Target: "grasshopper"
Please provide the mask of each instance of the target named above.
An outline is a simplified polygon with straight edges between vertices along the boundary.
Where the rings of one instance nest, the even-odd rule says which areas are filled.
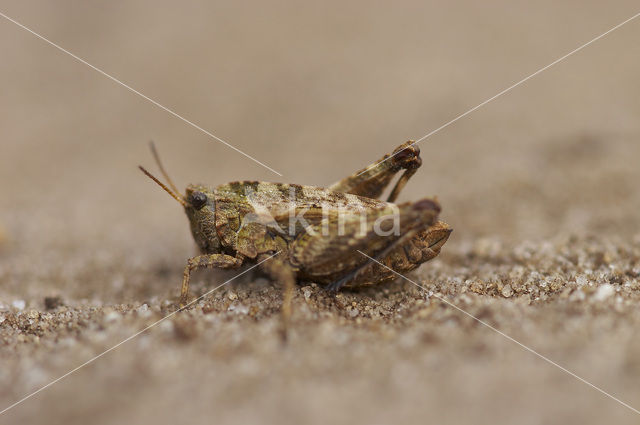
[[[180,193],[164,169],[153,143],[150,149],[168,186],[140,166],[141,170],[183,206],[190,223],[191,233],[202,254],[188,259],[182,282],[180,302],[184,308],[188,298],[190,276],[193,271],[200,268],[236,269],[246,264],[261,262],[260,268],[285,288],[282,311],[285,327],[291,313],[291,301],[297,280],[321,283],[330,291],[382,283],[395,278],[394,272],[366,257],[363,253],[399,273],[404,273],[437,256],[453,229],[447,224],[437,219],[441,209],[436,199],[425,198],[416,202],[394,203],[403,188],[421,165],[420,150],[409,140],[366,168],[326,188],[293,184],[244,181],[231,182],[214,187],[200,184],[188,184],[184,196]],[[378,199],[397,173],[404,170],[385,202]]]

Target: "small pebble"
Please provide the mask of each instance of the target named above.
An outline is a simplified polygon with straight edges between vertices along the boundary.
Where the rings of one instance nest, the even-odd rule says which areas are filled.
[[[303,287],[302,290],[305,300],[309,300],[312,294],[312,292],[311,288],[307,286],[308,287]]]
[[[613,285],[608,284],[604,284],[604,285],[599,286],[594,295],[593,298],[596,301],[603,301],[610,297],[615,293],[615,289]]]
[[[158,325],[159,329],[163,332],[171,332],[174,330],[174,326],[172,321],[168,320],[164,320]]]
[[[49,297],[45,297],[44,299],[44,303],[45,307],[47,310],[51,310],[55,309],[60,306],[63,305],[61,297],[57,296],[53,296]]]
[[[501,293],[505,298],[508,298],[512,296],[513,294],[513,290],[510,284],[507,284],[502,288]]]
[[[12,306],[17,309],[19,310],[23,310],[26,306],[26,302],[23,300],[15,300],[12,302]]]
[[[589,281],[590,280],[586,277],[582,275],[580,275],[576,277],[576,282],[579,286],[583,286],[588,285]]]
[[[120,314],[114,311],[109,311],[104,317],[105,322],[110,323],[120,320],[121,316]]]
[[[136,309],[137,312],[140,317],[147,317],[151,315],[151,311],[149,309],[148,305],[145,303]]]
[[[241,314],[245,315],[249,313],[249,308],[242,304],[233,303],[235,304],[231,304],[228,308],[228,311],[233,311],[239,314]]]

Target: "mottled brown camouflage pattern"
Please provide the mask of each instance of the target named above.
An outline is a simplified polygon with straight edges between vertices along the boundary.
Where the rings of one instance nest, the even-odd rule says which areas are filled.
[[[393,279],[394,273],[366,257],[371,257],[399,273],[406,273],[438,255],[452,230],[447,224],[437,220],[441,208],[436,200],[426,198],[413,203],[393,204],[406,183],[421,165],[419,148],[406,142],[370,166],[326,188],[293,184],[250,181],[231,182],[214,187],[203,185],[189,185],[183,197],[162,186],[184,205],[193,236],[202,254],[189,260],[184,273],[181,302],[186,302],[191,271],[197,268],[236,268],[248,262],[256,262],[278,253],[277,257],[261,264],[263,269],[287,288],[283,312],[288,316],[291,289],[298,279],[326,284],[328,289],[373,285]],[[390,233],[388,221],[375,228],[376,220],[395,214],[399,217],[398,232]],[[378,199],[397,173],[404,170],[386,202]]]

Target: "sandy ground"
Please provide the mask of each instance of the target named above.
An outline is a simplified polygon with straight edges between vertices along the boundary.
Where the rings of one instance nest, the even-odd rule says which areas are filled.
[[[252,162],[7,21],[0,18],[0,148],[0,396],[1,410],[172,312],[185,259],[196,252],[179,206],[139,173],[136,164],[153,165],[146,142],[154,138],[178,184],[249,179],[326,185],[360,168],[403,141],[422,136],[637,12],[636,2],[467,2],[341,3],[189,3],[1,2],[0,10],[279,171],[282,177]],[[437,194],[443,206],[442,217],[456,229],[439,258],[407,276],[427,289],[403,281],[329,298],[317,285],[300,286],[295,294],[294,323],[289,344],[280,345],[277,332],[280,291],[274,283],[248,273],[209,295],[191,310],[174,315],[1,415],[1,423],[411,423],[638,424],[639,415],[581,380],[640,410],[640,190],[640,121],[640,21],[631,23],[421,143],[425,164],[403,192],[402,201]],[[194,275],[194,294],[202,294],[234,276],[230,273],[201,272]],[[495,328],[491,329],[443,302],[441,297]],[[578,379],[534,354],[533,350],[577,375]]]

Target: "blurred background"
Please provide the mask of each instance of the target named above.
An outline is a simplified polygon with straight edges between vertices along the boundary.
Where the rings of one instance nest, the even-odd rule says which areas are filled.
[[[8,312],[16,300],[24,300],[28,308],[42,309],[42,296],[52,294],[92,305],[137,304],[154,295],[163,298],[175,293],[185,259],[195,252],[182,209],[136,169],[139,163],[156,172],[147,142],[154,139],[168,170],[179,187],[198,182],[215,185],[234,180],[265,180],[324,186],[367,165],[406,140],[421,137],[638,12],[635,1],[512,1],[292,2],[25,1],[2,1],[0,11],[281,173],[273,173],[180,120],[5,19],[0,19],[0,269],[0,300]],[[420,143],[424,165],[407,186],[400,200],[437,195],[443,207],[442,218],[456,229],[443,252],[460,253],[479,241],[543,244],[561,237],[596,238],[639,243],[640,177],[640,21],[633,21]],[[8,375],[5,405],[67,365],[46,368],[40,379]],[[84,400],[97,409],[59,416],[62,424],[95,417],[106,424],[112,404]],[[46,403],[30,399],[21,414],[51,412],[57,397]],[[37,346],[24,345],[3,350],[8,366],[18,352],[36,358]],[[158,272],[163,285],[145,278],[146,267]],[[493,416],[477,405],[492,421],[513,420],[518,416]],[[475,399],[451,390],[449,401]],[[84,347],[77,360],[100,351]],[[581,404],[579,397],[563,412],[568,415]],[[541,423],[544,414],[520,423]],[[235,418],[255,419],[247,410]],[[424,416],[405,412],[406,419]]]

